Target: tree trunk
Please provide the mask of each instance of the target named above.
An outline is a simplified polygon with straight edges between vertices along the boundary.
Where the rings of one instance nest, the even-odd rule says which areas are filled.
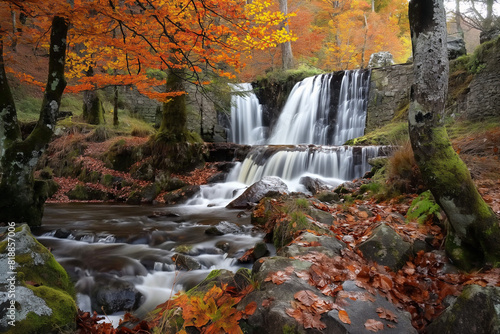
[[[118,105],[119,95],[118,86],[115,85],[114,88],[114,99],[113,118],[113,124],[115,127],[119,125],[118,110]]]
[[[415,157],[425,182],[430,189],[437,202],[445,212],[449,220],[448,234],[446,240],[446,249],[451,259],[460,267],[467,270],[487,264],[500,266],[500,229],[498,221],[494,213],[482,199],[473,182],[466,166],[452,147],[444,126],[444,111],[448,85],[448,64],[446,43],[447,37],[444,5],[442,0],[410,0],[409,10],[414,62],[414,84],[412,88],[409,116],[409,126],[410,138]]]
[[[292,50],[290,41],[281,44],[282,58],[282,69],[285,70],[292,69],[294,66],[294,62]],[[279,7],[281,12],[286,15],[288,14],[287,1],[288,0],[279,0]],[[288,34],[289,32],[289,26],[284,24],[287,22],[283,22],[283,24]]]
[[[463,29],[461,25],[461,20],[462,20],[460,8],[460,0],[455,0],[455,16],[457,33],[458,33],[460,38],[464,39],[464,33]]]
[[[100,98],[95,90],[87,90],[83,92],[83,110],[82,114],[83,118],[87,123],[95,125],[103,124],[105,122],[104,117],[104,112]],[[86,76],[91,77],[93,76],[93,68],[90,66],[86,73]]]
[[[66,40],[68,25],[65,19],[55,16],[52,22],[52,29],[50,43],[49,66],[48,78],[39,119],[33,131],[26,139],[22,140],[18,124],[15,106],[5,74],[3,56],[0,57],[0,99],[2,123],[0,129],[0,222],[28,223],[31,227],[40,225],[43,212],[43,205],[48,195],[48,184],[43,181],[35,181],[33,174],[37,162],[51,138],[54,129],[62,95],[66,85],[64,74],[66,47]]]
[[[187,132],[187,119],[186,98],[182,74],[179,70],[169,69],[168,71],[166,89],[167,92],[179,92],[179,94],[173,97],[168,101],[163,104],[162,121],[159,130],[159,135],[167,139],[167,141],[172,141],[177,142],[186,140],[185,135]]]

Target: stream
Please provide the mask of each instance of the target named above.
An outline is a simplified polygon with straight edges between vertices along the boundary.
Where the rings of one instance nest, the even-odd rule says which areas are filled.
[[[35,231],[38,240],[51,251],[75,282],[79,308],[84,311],[92,311],[91,298],[102,285],[116,284],[128,291],[134,288],[140,293],[136,306],[140,305],[136,315],[143,315],[168,299],[178,291],[191,288],[200,282],[214,269],[226,269],[235,271],[244,265],[237,263],[237,258],[263,238],[263,234],[253,231],[249,215],[237,210],[231,210],[220,207],[208,207],[204,205],[174,206],[137,206],[101,204],[50,204],[46,205],[42,228]],[[179,251],[185,252],[202,265],[200,269],[188,271],[178,269],[171,257]],[[218,226],[219,230],[224,231],[224,235],[211,235],[204,233],[210,226]]]

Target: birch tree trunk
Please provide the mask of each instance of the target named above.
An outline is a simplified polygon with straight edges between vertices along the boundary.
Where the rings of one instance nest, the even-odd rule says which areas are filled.
[[[26,139],[22,139],[17,120],[16,109],[5,73],[2,45],[0,40],[0,93],[0,118],[2,122],[0,126],[0,222],[6,222],[27,223],[31,226],[40,226],[43,213],[43,205],[48,195],[48,186],[46,182],[34,180],[33,173],[37,162],[51,138],[54,130],[61,99],[66,83],[64,76],[64,70],[68,24],[64,18],[55,16],[53,20],[50,43],[49,68],[47,83],[39,119],[33,131]]]
[[[425,182],[430,189],[437,202],[446,213],[449,220],[449,226],[446,241],[446,251],[454,263],[466,270],[490,264],[496,266],[500,265],[500,229],[498,220],[492,210],[484,201],[478,192],[466,166],[452,147],[444,125],[444,115],[445,103],[448,87],[448,64],[446,43],[447,39],[445,13],[443,0],[411,0],[409,6],[409,15],[412,38],[414,65],[414,85],[412,89],[409,113],[409,126],[410,138],[415,157]]]

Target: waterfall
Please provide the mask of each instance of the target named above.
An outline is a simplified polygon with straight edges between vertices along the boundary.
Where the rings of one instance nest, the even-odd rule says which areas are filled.
[[[339,91],[333,84],[333,80],[337,77],[339,72],[335,73],[325,74],[307,78],[296,84],[292,90],[268,142],[272,145],[306,144],[327,145],[341,145],[350,139],[362,136],[364,132],[370,72],[365,70],[344,71]],[[333,102],[338,99],[338,105]]]
[[[345,180],[349,180],[360,177],[371,168],[368,163],[369,159],[384,154],[387,148],[386,146],[369,146],[365,147],[355,146],[331,146],[300,145],[296,146],[262,146],[254,147],[243,162],[228,177],[228,182],[238,182],[250,185],[265,176],[277,176],[292,183],[297,182],[303,175],[313,175],[325,179],[329,179],[338,184]]]
[[[265,136],[262,121],[262,108],[256,96],[252,91],[253,89],[250,83],[242,83],[237,85],[233,85],[233,89],[237,92],[245,94],[233,94],[231,101],[231,122],[230,141],[239,144],[246,144],[251,145],[262,144]]]

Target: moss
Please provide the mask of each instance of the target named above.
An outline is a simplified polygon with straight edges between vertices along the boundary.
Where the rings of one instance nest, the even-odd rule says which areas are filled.
[[[294,334],[298,333],[296,327],[291,325],[285,324],[283,327],[283,334]]]
[[[100,183],[108,187],[112,185],[114,178],[112,175],[108,174],[103,174],[105,175],[102,175]]]
[[[190,253],[193,248],[193,246],[191,245],[180,245],[175,248],[175,252],[179,253],[188,254]]]
[[[428,220],[433,218],[436,214],[440,212],[440,207],[435,201],[430,191],[425,191],[412,201],[407,213],[407,218],[410,220],[417,220],[421,225]]]
[[[73,298],[66,293],[60,290],[44,286],[40,286],[36,287],[32,286],[26,286],[33,291],[35,295],[41,298],[46,302],[48,307],[52,310],[52,314],[49,316],[45,316],[41,317],[34,313],[29,313],[24,321],[16,322],[15,330],[10,332],[11,334],[38,333],[42,334],[49,333],[59,333],[64,330],[72,330],[75,326],[74,320],[77,314],[77,307]]]
[[[356,138],[349,140],[344,144],[348,145],[395,145],[408,139],[408,123],[405,121],[398,121],[396,122],[392,122],[370,132],[361,137]]]

